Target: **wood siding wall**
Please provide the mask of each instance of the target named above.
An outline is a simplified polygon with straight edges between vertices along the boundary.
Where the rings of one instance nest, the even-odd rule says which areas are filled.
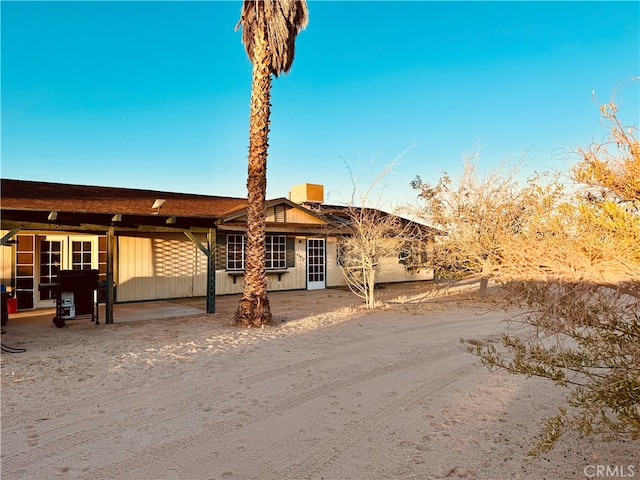
[[[160,234],[131,234],[117,237],[116,268],[117,301],[122,302],[201,296],[206,295],[206,257],[183,233]],[[288,237],[287,272],[279,276],[275,274],[268,274],[268,291],[306,289],[306,236]],[[217,252],[216,291],[218,295],[243,293],[243,276],[232,276],[225,270],[226,260],[226,236],[221,233],[218,238]],[[433,272],[429,270],[409,271],[394,258],[384,259],[385,271],[380,278],[380,282],[396,282],[433,279]],[[328,238],[326,244],[326,287],[337,287],[346,285],[336,261],[336,239]],[[12,283],[15,267],[15,248],[11,246],[0,247],[0,282],[9,287]],[[198,239],[206,245],[206,234],[197,234]]]
[[[326,244],[326,267],[327,276],[326,281],[327,287],[332,287],[347,286],[346,281],[337,262],[337,240],[334,238],[328,238]]]
[[[382,283],[386,283],[416,281],[433,280],[433,270],[424,268],[417,270],[408,270],[399,260],[396,256],[393,256],[382,259],[378,268],[379,276],[377,282]],[[346,286],[346,282],[337,262],[337,240],[330,237],[327,241],[327,286],[331,287]]]
[[[399,263],[398,258],[385,258],[380,263],[380,269],[381,273],[378,282],[383,283],[388,283],[414,281],[433,280],[433,270],[424,268],[408,270],[403,264]]]
[[[306,289],[306,238],[302,237],[288,237],[287,241],[288,245],[293,247],[292,253],[288,252],[287,259],[288,268],[286,273],[280,275],[276,274],[268,274],[268,291]],[[242,293],[243,289],[243,277],[232,275],[224,269],[226,263],[221,263],[221,256],[219,247],[216,277],[216,291],[218,295],[235,294]],[[220,235],[218,243],[220,248],[221,239],[222,235]]]
[[[149,236],[118,236],[117,249],[117,292],[116,297],[118,302],[200,296],[206,295],[206,274],[207,264],[205,255],[183,233],[168,233]],[[198,239],[206,244],[206,235],[201,235]]]
[[[303,211],[292,208],[288,205],[278,205],[277,209],[284,208],[284,222],[293,223],[316,224],[322,224],[325,222],[318,218]],[[281,221],[276,214],[276,207],[268,207],[265,212],[265,220],[268,222],[279,222]]]

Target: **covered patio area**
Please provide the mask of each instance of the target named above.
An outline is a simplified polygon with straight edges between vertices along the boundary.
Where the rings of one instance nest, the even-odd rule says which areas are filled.
[[[206,310],[169,301],[149,301],[114,305],[114,316],[118,323],[123,323],[150,320],[183,317],[187,316],[205,314]],[[56,326],[52,322],[55,312],[55,307],[18,312],[9,315],[9,322],[4,328],[8,338],[14,333],[19,333],[23,331],[44,330],[55,330]],[[72,327],[80,325],[95,325],[89,320],[85,319],[67,320],[67,326]],[[99,320],[101,324],[105,324],[106,306],[102,303],[99,307]]]

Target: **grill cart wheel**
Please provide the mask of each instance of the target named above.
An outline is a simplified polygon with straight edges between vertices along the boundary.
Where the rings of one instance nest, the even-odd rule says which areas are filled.
[[[65,322],[64,320],[57,317],[53,317],[52,323],[53,322],[57,328],[62,328],[65,326]]]

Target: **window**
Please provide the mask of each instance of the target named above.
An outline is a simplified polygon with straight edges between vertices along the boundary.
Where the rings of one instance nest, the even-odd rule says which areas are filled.
[[[286,268],[286,237],[283,235],[266,236],[266,269],[281,269]]]
[[[100,287],[98,291],[98,303],[106,303],[106,291],[107,269],[107,236],[100,236],[98,239],[98,262],[99,280],[103,286]]]
[[[72,270],[87,270],[91,269],[92,265],[92,245],[90,241],[72,241]]]
[[[58,274],[61,267],[61,253],[62,241],[57,241],[40,240],[40,276],[39,280],[40,300],[44,300],[55,299],[55,293],[54,288],[50,285],[57,282]]]
[[[287,268],[286,250],[286,235],[267,235],[265,252],[267,269],[283,269]],[[226,266],[227,270],[243,270],[245,267],[245,236],[240,234],[227,234],[227,251]]]
[[[245,239],[244,235],[230,234],[227,237],[227,270],[240,270],[244,269],[244,251]]]
[[[398,259],[399,263],[404,265],[407,270],[414,270],[418,271],[422,268],[428,265],[427,243],[416,241],[409,242],[405,242],[398,253]]]
[[[16,248],[15,295],[18,302],[18,309],[28,309],[34,307],[34,298],[35,276],[34,266],[35,254],[35,235],[17,235],[16,238],[17,243]]]

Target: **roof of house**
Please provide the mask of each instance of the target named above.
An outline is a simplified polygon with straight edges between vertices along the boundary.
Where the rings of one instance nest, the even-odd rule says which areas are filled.
[[[242,221],[237,222],[246,212],[247,198],[224,197],[127,188],[81,185],[7,179],[0,179],[0,206],[3,228],[44,228],[58,226],[115,226],[121,229],[159,228],[164,230],[202,228],[211,228],[217,223],[227,226],[235,222],[242,226]],[[268,200],[266,207],[282,204],[302,210],[328,224],[336,234],[349,233],[350,221],[349,213],[354,207],[316,204],[311,207],[296,204],[284,198]],[[416,235],[425,236],[442,235],[438,230],[379,210],[367,208],[356,210],[384,218],[392,217],[413,229]],[[153,208],[154,202],[159,199],[166,200],[159,209]],[[291,228],[302,229],[302,225],[289,224]]]
[[[86,231],[102,231],[111,227],[121,230],[140,230],[147,229],[169,231],[213,228],[219,219],[230,213],[245,209],[247,204],[246,198],[223,197],[126,188],[80,185],[7,179],[0,179],[0,204],[2,228],[7,229],[70,229]],[[154,207],[154,203],[160,199],[165,201],[159,209]]]
[[[401,231],[405,234],[417,237],[430,237],[444,235],[442,231],[415,221],[410,220],[400,216],[377,209],[365,207],[356,207],[345,205],[338,205],[316,204],[313,208],[324,218],[331,223],[348,227],[354,223],[354,216],[366,218],[370,221],[382,223],[386,222],[390,229],[391,233]]]
[[[163,215],[173,215],[197,217],[220,218],[231,212],[245,208],[247,202],[246,198],[238,198],[166,192],[161,191],[111,187],[79,185],[6,179],[0,179],[0,188],[1,204],[3,209],[26,210],[45,210],[63,212],[121,214],[149,215],[158,212],[151,207],[157,199],[167,200],[160,209]]]

